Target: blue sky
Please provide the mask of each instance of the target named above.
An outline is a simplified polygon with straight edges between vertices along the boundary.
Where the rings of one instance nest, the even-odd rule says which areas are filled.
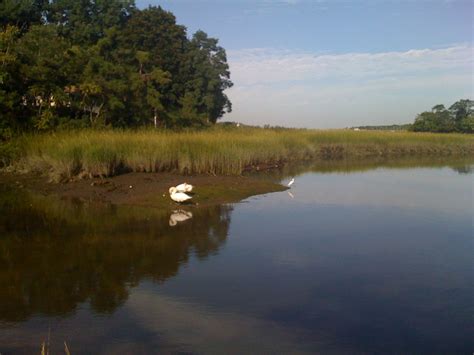
[[[473,5],[471,1],[444,0],[430,1],[412,1],[264,0],[249,1],[165,0],[137,0],[138,7],[143,8],[150,5],[159,5],[175,14],[178,23],[186,26],[190,35],[200,28],[219,41],[220,45],[226,49],[234,87],[227,92],[233,103],[233,112],[222,119],[260,125],[267,124],[293,127],[334,128],[368,124],[404,123],[413,121],[416,114],[442,102],[448,106],[460,98],[473,98]]]

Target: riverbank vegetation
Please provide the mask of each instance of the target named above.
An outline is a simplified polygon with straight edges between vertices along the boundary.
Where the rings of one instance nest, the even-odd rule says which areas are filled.
[[[208,174],[237,175],[249,170],[258,170],[297,161],[374,157],[394,157],[408,155],[421,156],[438,155],[464,156],[474,154],[474,136],[459,134],[442,134],[399,132],[385,132],[338,130],[269,129],[242,127],[216,127],[203,130],[173,132],[168,130],[90,130],[23,135],[13,140],[9,151],[11,155],[3,159],[11,169],[17,171],[40,172],[49,174],[53,180],[60,181],[80,177],[111,176],[127,172],[174,172],[182,174]]]

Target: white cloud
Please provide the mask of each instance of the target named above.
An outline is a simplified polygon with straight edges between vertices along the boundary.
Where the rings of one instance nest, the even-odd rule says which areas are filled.
[[[420,49],[401,52],[367,53],[353,53],[329,55],[320,55],[308,53],[299,53],[293,54],[286,50],[265,49],[261,48],[229,52],[229,61],[231,65],[233,80],[237,85],[246,85],[283,82],[288,81],[310,80],[334,77],[345,79],[359,79],[384,76],[402,75],[436,70],[458,69],[462,67],[472,66],[473,48],[466,46],[458,46],[444,49]]]
[[[259,48],[237,51],[230,51],[228,55],[232,76],[235,86],[229,92],[235,112],[226,118],[249,123],[262,124],[267,123],[291,126],[328,127],[341,127],[367,123],[376,124],[409,122],[416,113],[428,109],[439,101],[446,104],[465,96],[472,96],[473,92],[471,83],[473,60],[473,47],[466,45],[457,45],[452,47],[433,49],[415,49],[399,52],[330,54],[296,53],[286,50]],[[293,118],[290,125],[285,120],[290,114]],[[397,117],[392,109],[397,106]],[[326,119],[321,114],[331,118]]]
[[[135,290],[128,300],[126,307],[138,323],[143,324],[148,331],[160,339],[160,342],[176,352],[177,347],[182,352],[243,354],[252,349],[252,353],[310,353],[308,346],[301,341],[301,336],[307,336],[305,330],[300,328],[283,326],[274,321],[261,319],[252,315],[238,314],[231,311],[220,311],[194,302],[181,300],[143,290]],[[319,342],[320,352],[327,352],[326,346],[335,346],[330,341],[328,335],[323,335]]]

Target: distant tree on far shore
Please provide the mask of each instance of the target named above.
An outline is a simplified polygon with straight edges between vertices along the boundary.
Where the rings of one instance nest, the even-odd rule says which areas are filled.
[[[412,130],[416,132],[451,132],[474,133],[474,101],[469,99],[463,99],[456,102],[447,109],[441,104],[435,105],[431,111],[426,111],[421,113],[417,116],[413,125],[412,126]]]

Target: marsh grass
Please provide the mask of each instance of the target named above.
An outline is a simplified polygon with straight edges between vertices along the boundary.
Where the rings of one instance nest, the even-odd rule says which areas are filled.
[[[409,155],[450,155],[461,156],[474,154],[474,139],[473,135],[369,131],[329,130],[265,129],[242,127],[216,127],[207,130],[177,132],[153,130],[132,131],[128,130],[59,132],[39,135],[27,135],[17,138],[15,144],[21,148],[21,153],[11,165],[17,170],[46,172],[56,181],[79,177],[110,176],[130,171],[139,172],[176,172],[182,174],[207,174],[234,175],[250,169],[289,162],[316,159],[327,160],[349,158],[405,156]]]

